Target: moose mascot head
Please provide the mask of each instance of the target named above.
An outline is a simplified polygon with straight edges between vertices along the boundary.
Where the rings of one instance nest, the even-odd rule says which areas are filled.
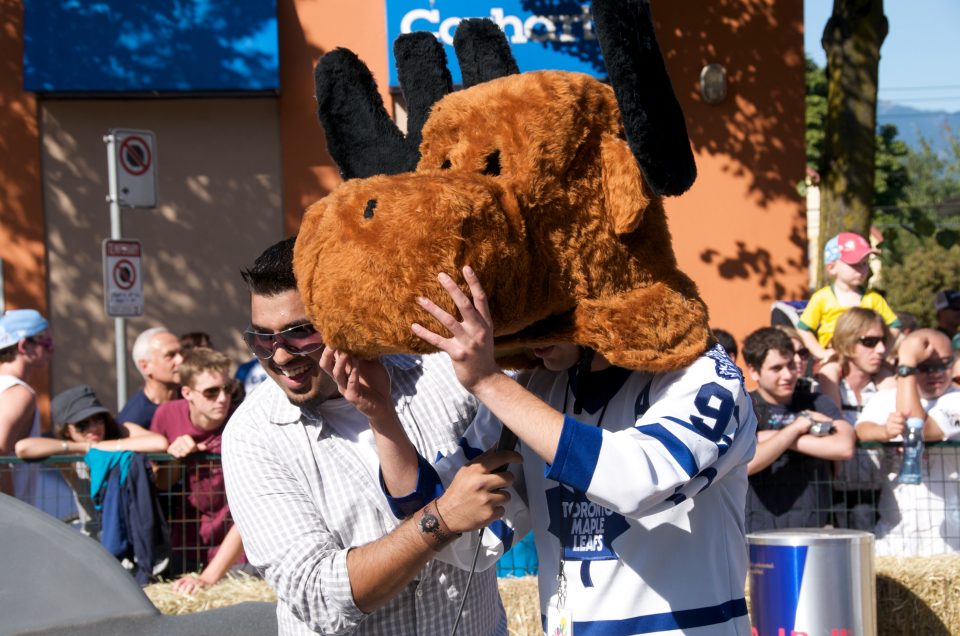
[[[412,322],[443,330],[416,302],[417,296],[430,296],[455,315],[457,310],[437,282],[437,272],[457,273],[470,264],[489,296],[498,357],[512,363],[528,347],[565,342],[595,349],[618,367],[660,372],[688,365],[708,347],[708,314],[694,283],[676,267],[662,197],[684,193],[697,175],[682,114],[657,44],[646,0],[595,0],[591,9],[611,85],[582,74],[558,71],[518,72],[503,33],[489,20],[464,20],[456,31],[454,45],[463,77],[464,89],[454,92],[441,45],[427,32],[402,35],[395,44],[398,73],[410,115],[404,136],[389,119],[367,67],[350,51],[337,48],[320,59],[316,71],[317,102],[329,149],[346,182],[307,210],[295,247],[295,272],[306,309],[329,345],[362,357],[404,352],[424,352],[430,347],[411,332]]]

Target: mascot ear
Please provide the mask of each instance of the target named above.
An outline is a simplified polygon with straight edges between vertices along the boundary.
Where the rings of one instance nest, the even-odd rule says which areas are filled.
[[[463,87],[467,88],[496,78],[518,73],[519,69],[513,56],[505,34],[502,29],[489,19],[472,18],[461,21],[456,30],[453,44],[461,71]]]
[[[674,92],[656,39],[648,0],[593,0],[592,11],[597,35],[610,80],[619,105],[627,139],[648,184],[657,195],[678,195],[686,191],[696,179],[696,169],[686,128],[684,116]]]
[[[606,205],[605,209],[610,215],[616,234],[621,235],[631,232],[640,224],[644,212],[649,202],[648,196],[644,193],[643,180],[635,159],[627,142],[622,139],[604,134],[601,144],[602,183]]]

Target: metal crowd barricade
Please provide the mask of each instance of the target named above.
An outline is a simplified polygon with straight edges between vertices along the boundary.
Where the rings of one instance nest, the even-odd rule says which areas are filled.
[[[219,545],[232,522],[229,516],[204,515],[200,509],[215,509],[225,502],[225,492],[222,486],[222,477],[216,478],[222,471],[219,455],[198,453],[180,463],[166,453],[147,455],[152,464],[158,500],[170,529],[171,547],[169,564],[162,574],[168,577],[201,569],[211,558],[210,549]],[[62,455],[35,461],[24,461],[12,456],[0,456],[0,478],[27,467],[33,472],[37,485],[37,499],[31,503],[96,539],[99,532],[101,512],[93,504],[89,490],[89,474],[82,459],[75,455]],[[191,484],[202,486],[209,483],[220,484],[217,488],[189,490]]]
[[[904,491],[895,481],[900,462],[900,444],[865,443],[858,445],[858,457],[824,483],[824,496],[816,505],[830,527],[866,530],[878,534],[878,548],[885,545],[890,554],[960,551],[960,442],[927,442],[923,463],[923,483],[899,501],[896,494]],[[183,463],[175,463],[168,454],[151,454],[155,477],[159,486],[158,498],[171,530],[172,550],[169,574],[196,570],[209,560],[209,548],[219,544],[231,521],[229,517],[204,523],[195,503],[214,506],[226,496],[222,488],[190,493],[183,485],[192,482],[203,483],[203,475],[220,470],[220,455],[199,453]],[[25,462],[13,456],[0,456],[0,477],[11,474],[16,467],[27,465],[37,473],[39,498],[35,505],[71,524],[94,534],[99,526],[98,512],[93,508],[86,483],[78,480],[76,467],[83,462],[76,456],[57,456],[38,461]],[[538,565],[529,534],[501,559],[497,571],[502,577],[536,574]],[[910,535],[899,542],[884,541],[884,536],[908,527]],[[84,519],[83,510],[90,511],[90,519]]]
[[[926,442],[922,465],[923,482],[916,486],[900,485],[897,480],[902,455],[900,442],[858,444],[855,458],[840,465],[836,461],[826,480],[807,482],[817,494],[813,517],[823,518],[825,527],[865,530],[877,535],[878,554],[910,556],[925,556],[947,552],[960,552],[960,442]]]

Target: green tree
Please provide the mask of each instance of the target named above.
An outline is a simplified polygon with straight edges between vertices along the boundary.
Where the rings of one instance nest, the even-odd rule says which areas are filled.
[[[935,326],[936,318],[933,306],[934,295],[939,291],[945,289],[960,289],[960,244],[946,248],[937,243],[932,237],[916,238],[917,248],[904,256],[902,263],[886,264],[882,270],[887,301],[895,311],[904,311],[914,314],[922,325]]]
[[[824,69],[816,64],[812,58],[805,56],[805,128],[806,158],[808,167],[819,173],[822,168],[821,159],[824,140],[824,129],[827,112],[827,83]]]
[[[885,235],[883,259],[886,264],[899,264],[905,262],[905,256],[913,252],[926,250],[931,243],[947,249],[960,242],[960,153],[960,137],[948,128],[944,133],[950,148],[949,152],[941,154],[933,150],[926,139],[921,138],[919,150],[908,150],[901,163],[907,177],[900,193],[896,198],[877,204],[874,221]]]

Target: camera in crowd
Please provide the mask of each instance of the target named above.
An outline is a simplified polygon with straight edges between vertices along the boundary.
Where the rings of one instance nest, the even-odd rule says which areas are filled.
[[[834,432],[834,426],[832,421],[814,421],[809,430],[809,434],[816,436],[826,436]],[[811,411],[804,411],[800,414],[813,420]]]

